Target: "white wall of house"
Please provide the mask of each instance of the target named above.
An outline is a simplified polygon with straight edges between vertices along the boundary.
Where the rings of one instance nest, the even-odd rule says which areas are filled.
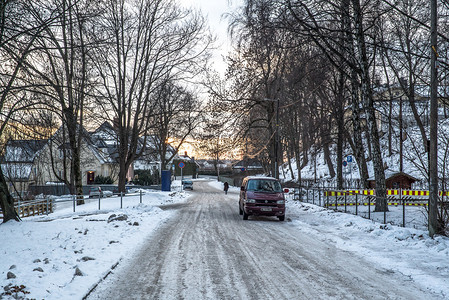
[[[46,145],[43,150],[36,163],[37,175],[37,179],[36,184],[40,185],[44,185],[50,182],[59,182],[53,171],[59,172],[61,176],[64,171],[64,165],[63,158],[60,154],[57,145],[49,146],[51,145]],[[99,175],[106,176],[111,176],[116,184],[117,181],[114,175],[114,170],[115,166],[112,164],[105,163],[104,159],[95,152],[95,150],[84,143],[81,150],[81,167],[82,181],[83,185],[87,185],[88,172],[90,171],[94,172],[95,176]],[[70,178],[70,160],[67,158],[66,165],[67,177]],[[51,154],[54,156],[52,161]]]

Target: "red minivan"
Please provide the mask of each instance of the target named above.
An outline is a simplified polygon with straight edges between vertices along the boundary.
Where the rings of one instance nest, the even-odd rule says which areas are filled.
[[[247,220],[249,215],[277,216],[281,222],[285,220],[285,200],[282,188],[279,180],[271,177],[259,177],[251,176],[244,178],[241,187],[239,202],[239,211],[240,215],[243,215],[243,219]],[[284,191],[288,193],[288,190]]]

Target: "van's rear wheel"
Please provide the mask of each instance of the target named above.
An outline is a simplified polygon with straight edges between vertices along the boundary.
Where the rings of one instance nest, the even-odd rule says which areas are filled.
[[[243,211],[243,220],[248,220],[248,214],[245,213],[245,211]]]
[[[279,221],[284,221],[285,219],[285,215],[283,216],[278,216]]]

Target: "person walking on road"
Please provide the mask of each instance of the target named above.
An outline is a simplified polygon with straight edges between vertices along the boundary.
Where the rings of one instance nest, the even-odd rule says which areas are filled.
[[[229,184],[226,182],[224,184],[224,189],[226,195],[227,193],[229,188]]]

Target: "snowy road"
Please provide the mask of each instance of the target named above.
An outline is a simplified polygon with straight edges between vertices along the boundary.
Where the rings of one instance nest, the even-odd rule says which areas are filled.
[[[129,265],[121,264],[92,293],[88,299],[435,299],[429,293],[422,291],[408,278],[398,273],[375,267],[361,256],[341,250],[332,245],[300,231],[288,221],[280,222],[274,217],[252,217],[244,222],[238,212],[238,193],[230,193],[226,195],[203,182],[195,182],[195,194],[188,203],[164,208],[178,210],[177,214],[155,232]]]

